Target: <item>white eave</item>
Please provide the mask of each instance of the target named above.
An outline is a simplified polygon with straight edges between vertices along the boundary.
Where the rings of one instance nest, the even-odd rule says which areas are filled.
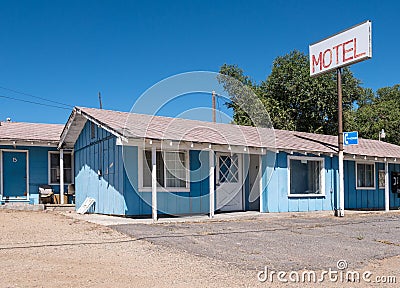
[[[55,141],[37,140],[33,140],[15,139],[0,139],[0,145],[9,146],[29,146],[48,147],[58,147],[59,141]]]

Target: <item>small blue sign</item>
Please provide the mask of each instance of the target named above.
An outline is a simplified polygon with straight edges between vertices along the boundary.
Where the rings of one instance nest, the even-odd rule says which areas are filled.
[[[356,131],[352,132],[345,132],[343,133],[344,141],[344,145],[357,145],[358,143],[358,132]]]

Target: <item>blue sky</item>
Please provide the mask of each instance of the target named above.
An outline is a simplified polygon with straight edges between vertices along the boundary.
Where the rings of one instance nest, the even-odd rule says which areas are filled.
[[[399,1],[177,1],[23,1],[4,1],[0,1],[0,86],[75,106],[98,107],[97,93],[101,90],[104,108],[116,110],[129,111],[137,98],[151,86],[167,77],[180,73],[200,70],[217,72],[223,63],[237,64],[256,81],[263,81],[270,73],[273,59],[295,49],[308,53],[308,45],[365,20],[372,20],[373,34],[373,59],[353,65],[352,70],[357,78],[361,79],[364,87],[375,89],[400,83],[399,76],[400,59],[397,55],[400,44],[398,14],[400,7]],[[0,97],[0,120],[10,117],[15,121],[58,123],[65,123],[71,110],[66,110],[20,102]],[[211,102],[209,95],[183,96],[181,102],[163,110],[164,115],[174,116],[183,112],[178,109],[188,109],[200,106],[208,106]],[[0,88],[0,95],[38,102],[57,105]]]

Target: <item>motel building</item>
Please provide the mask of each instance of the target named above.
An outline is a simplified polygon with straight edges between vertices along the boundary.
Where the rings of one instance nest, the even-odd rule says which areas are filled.
[[[73,200],[67,198],[60,200],[60,192],[68,191],[68,184],[72,184],[74,179],[73,162],[73,155],[71,150],[67,151],[57,149],[61,133],[64,125],[54,124],[46,124],[11,122],[10,120],[5,122],[0,122],[0,205],[5,203],[24,204],[37,204],[41,203],[39,187],[45,188],[53,193],[52,199],[59,203],[63,202],[67,203]],[[64,171],[64,177],[63,181],[64,185],[60,185],[60,171]],[[64,168],[60,170],[60,161]]]
[[[89,212],[102,214],[157,217],[161,215],[186,215],[223,213],[233,211],[286,212],[305,211],[337,211],[339,203],[339,187],[337,137],[326,135],[234,125],[96,109],[75,107],[61,134],[57,149],[73,150],[75,197],[77,210],[89,198],[94,200]],[[400,199],[395,181],[400,168],[400,146],[374,140],[360,139],[358,145],[344,147],[344,209],[380,210],[399,209]]]

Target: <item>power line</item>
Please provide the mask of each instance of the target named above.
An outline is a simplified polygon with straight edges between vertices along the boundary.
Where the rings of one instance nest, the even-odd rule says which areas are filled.
[[[0,98],[10,99],[11,100],[23,102],[32,104],[45,106],[55,108],[69,110],[71,110],[71,108],[64,107],[55,105],[47,104],[33,101],[21,99],[8,96],[2,95],[0,95]],[[71,107],[73,107],[72,105]]]
[[[1,86],[0,85],[0,89],[6,90],[11,92],[19,94],[28,96],[34,98],[49,102],[69,107],[69,109],[75,107],[72,105],[67,104],[60,102],[59,102],[52,100],[47,99],[42,97],[36,96],[31,94],[16,90]],[[32,103],[35,104],[42,105],[37,102]],[[11,99],[11,97],[6,96],[2,98],[7,98],[7,97]],[[50,107],[53,107],[55,105],[50,105]],[[57,108],[62,108],[58,106],[57,106]],[[20,99],[21,101],[23,100],[21,99]],[[27,99],[26,101],[28,101]]]

